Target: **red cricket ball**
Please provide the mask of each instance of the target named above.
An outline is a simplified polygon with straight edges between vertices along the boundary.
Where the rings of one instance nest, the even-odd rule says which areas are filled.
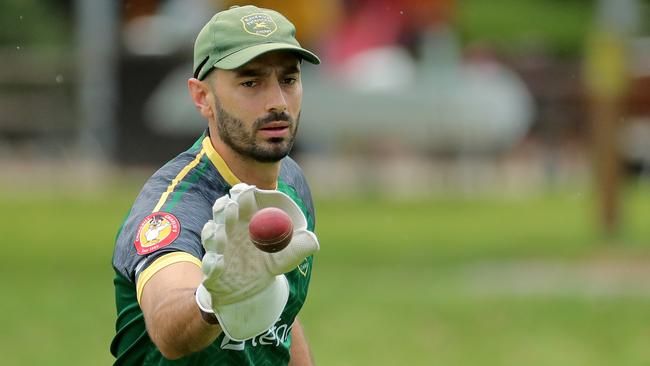
[[[251,240],[257,248],[265,252],[272,253],[278,252],[286,247],[291,240],[293,231],[293,224],[289,215],[279,208],[273,207],[267,207],[254,214],[249,224],[249,232]]]

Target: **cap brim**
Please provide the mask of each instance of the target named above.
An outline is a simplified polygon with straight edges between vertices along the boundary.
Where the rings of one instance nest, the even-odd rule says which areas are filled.
[[[288,300],[289,290],[289,286],[287,280],[284,276],[276,276],[274,282],[269,286],[259,293],[248,299],[231,304],[219,305],[215,306],[215,312],[222,329],[227,336],[233,340],[238,341],[244,341],[259,335],[267,331],[278,321],[283,310]]]
[[[268,52],[282,50],[291,51],[299,54],[301,58],[313,64],[320,64],[320,59],[313,53],[301,47],[285,43],[265,43],[246,48],[231,54],[216,62],[213,66],[214,67],[228,70],[237,68],[247,63],[256,57]]]

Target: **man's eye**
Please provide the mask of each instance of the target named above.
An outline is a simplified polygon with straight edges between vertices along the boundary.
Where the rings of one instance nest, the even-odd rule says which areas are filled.
[[[247,87],[253,87],[257,85],[258,84],[254,81],[248,81],[241,83],[242,86]]]
[[[291,85],[295,83],[296,82],[296,78],[285,78],[283,81],[283,83],[287,85]]]

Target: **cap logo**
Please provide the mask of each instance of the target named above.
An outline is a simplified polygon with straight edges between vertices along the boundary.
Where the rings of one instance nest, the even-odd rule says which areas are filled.
[[[267,14],[263,13],[255,13],[248,15],[241,18],[243,25],[244,30],[248,33],[259,36],[267,37],[274,33],[277,29],[277,26],[273,19]]]

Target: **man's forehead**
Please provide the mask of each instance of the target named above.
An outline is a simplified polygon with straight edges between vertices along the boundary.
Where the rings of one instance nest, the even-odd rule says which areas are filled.
[[[274,69],[278,69],[287,72],[287,71],[294,72],[300,71],[300,62],[301,58],[295,53],[287,51],[276,51],[260,55],[247,63],[235,69],[230,70],[237,74],[249,73],[254,71],[263,72],[269,72]]]

